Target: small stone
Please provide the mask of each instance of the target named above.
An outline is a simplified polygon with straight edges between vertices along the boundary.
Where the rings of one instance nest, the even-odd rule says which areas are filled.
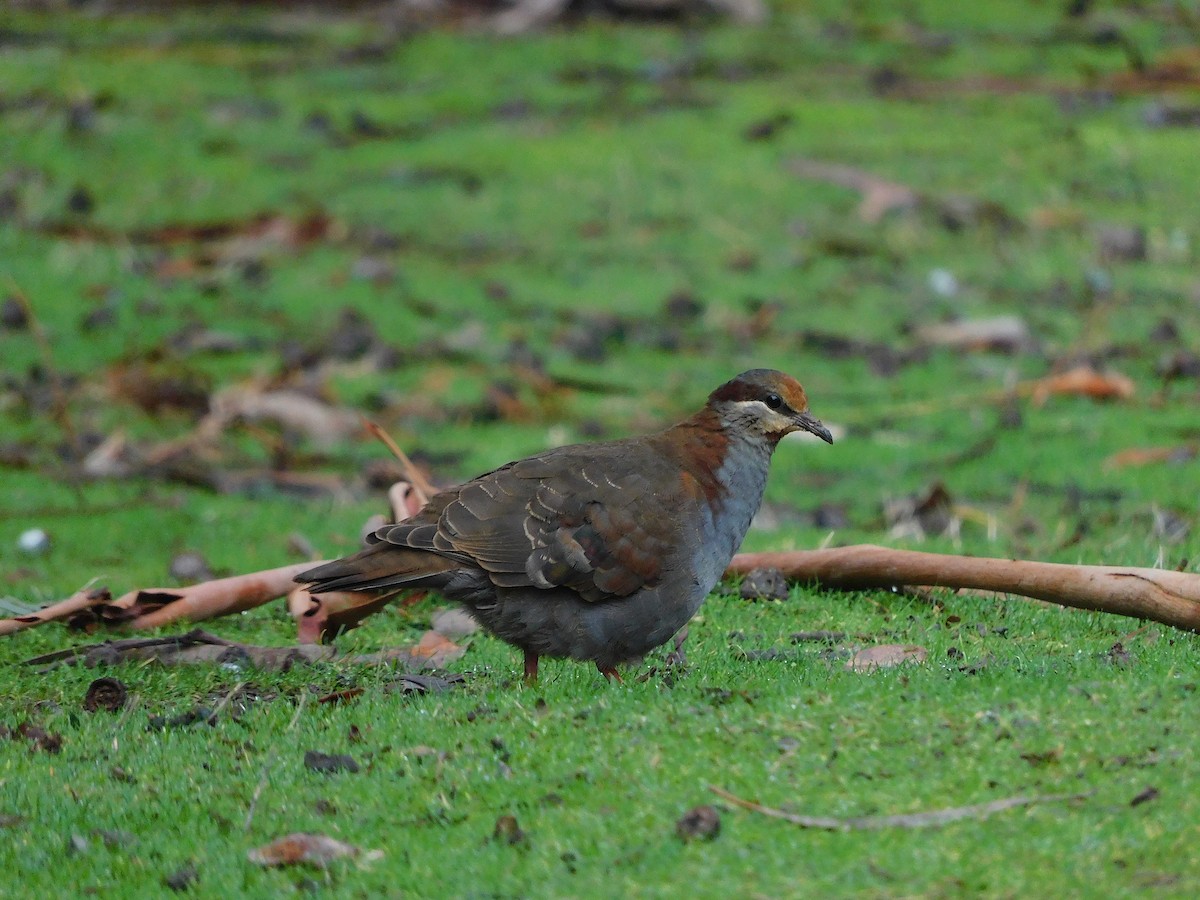
[[[1100,259],[1106,262],[1129,262],[1146,260],[1147,254],[1147,237],[1146,230],[1139,226],[1108,225],[1099,229],[1096,237]]]
[[[181,583],[196,583],[212,580],[214,576],[206,560],[200,553],[193,551],[185,551],[172,558],[169,569],[170,577]]]
[[[717,811],[712,805],[699,805],[689,810],[676,822],[676,835],[686,842],[697,840],[712,840],[720,834],[720,819]]]
[[[33,528],[22,532],[17,541],[17,547],[21,552],[31,555],[40,555],[45,553],[50,549],[51,543],[49,535],[42,528]]]
[[[14,296],[9,295],[0,304],[0,328],[7,330],[25,330],[29,325],[28,313],[24,305]]]
[[[929,272],[928,283],[931,291],[941,297],[953,297],[959,293],[959,283],[955,275],[947,269],[938,268]]]
[[[753,570],[747,574],[742,583],[739,595],[744,599],[751,600],[786,600],[790,592],[786,578],[779,569],[771,568],[760,568]]]
[[[474,618],[462,609],[457,607],[449,607],[435,612],[431,618],[431,629],[451,640],[457,640],[476,633],[479,629],[479,624]]]

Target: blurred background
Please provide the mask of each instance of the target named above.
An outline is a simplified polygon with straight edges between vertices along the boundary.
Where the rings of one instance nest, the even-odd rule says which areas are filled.
[[[650,431],[693,411],[716,385],[750,366],[781,367],[806,384],[814,412],[836,431],[834,447],[788,444],[779,451],[766,505],[746,546],[767,550],[866,541],[1007,556],[1186,568],[1195,557],[1200,309],[1196,207],[1200,170],[1200,13],[1193,2],[780,2],[664,0],[517,3],[414,0],[397,3],[9,3],[0,17],[0,548],[5,590],[31,602],[65,594],[99,571],[140,583],[244,571],[353,549],[365,514],[382,510],[397,467],[360,424],[364,414],[384,426],[437,483],[449,484],[549,445]],[[181,553],[198,556],[200,569],[174,569]]]

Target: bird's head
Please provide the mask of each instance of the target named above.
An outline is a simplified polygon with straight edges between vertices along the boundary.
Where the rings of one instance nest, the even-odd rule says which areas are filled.
[[[819,420],[810,414],[805,390],[794,378],[781,372],[767,369],[757,369],[744,372],[715,390],[709,397],[708,403],[725,425],[740,427],[761,435],[774,443],[789,433],[802,430],[810,432],[828,443],[834,442],[831,433]]]

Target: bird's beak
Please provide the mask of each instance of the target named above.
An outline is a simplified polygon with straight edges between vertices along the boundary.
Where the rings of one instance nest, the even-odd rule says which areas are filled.
[[[795,417],[795,422],[799,428],[814,434],[826,442],[832,444],[833,442],[833,437],[829,429],[822,424],[819,420],[806,411],[799,414]]]

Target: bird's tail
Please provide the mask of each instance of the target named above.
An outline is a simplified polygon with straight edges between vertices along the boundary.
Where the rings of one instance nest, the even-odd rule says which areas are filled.
[[[305,571],[295,577],[295,581],[308,585],[308,590],[315,594],[337,591],[394,591],[406,588],[439,588],[461,564],[431,552],[377,542],[358,553]]]

